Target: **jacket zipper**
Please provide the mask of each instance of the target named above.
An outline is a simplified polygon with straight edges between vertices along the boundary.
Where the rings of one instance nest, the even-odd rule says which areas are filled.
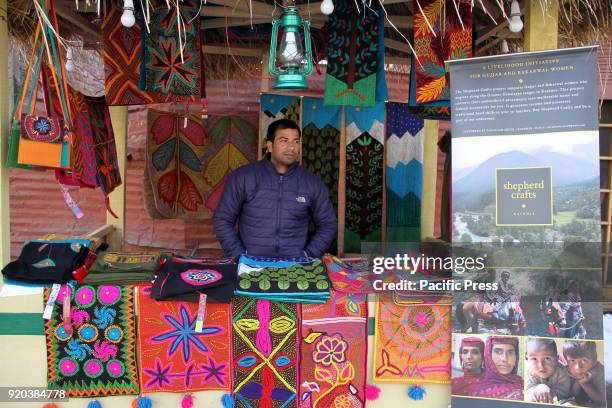
[[[283,177],[284,176],[280,175],[279,180],[279,195],[277,203],[277,224],[276,239],[275,246],[276,254],[279,255],[280,243],[280,236],[282,215],[282,208],[283,186]]]

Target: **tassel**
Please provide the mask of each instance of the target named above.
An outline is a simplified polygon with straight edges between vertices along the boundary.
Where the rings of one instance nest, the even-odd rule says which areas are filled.
[[[48,403],[43,406],[43,408],[58,408],[58,405],[52,402],[50,403]]]
[[[424,387],[420,385],[414,385],[409,388],[408,392],[408,396],[412,399],[417,400],[423,400],[424,397],[426,393],[426,391]]]
[[[191,394],[185,394],[181,402],[181,407],[184,408],[190,408],[194,406],[194,401],[193,403],[194,396]]]
[[[102,405],[95,399],[88,403],[87,408],[102,408]]]
[[[152,406],[152,400],[144,395],[138,397],[134,400],[132,402],[132,408],[151,408]]]
[[[378,399],[380,395],[381,391],[381,390],[378,386],[369,384],[366,386],[365,395],[367,400],[371,400],[372,401]]]
[[[224,408],[235,408],[235,402],[233,397],[229,394],[224,394],[221,399],[222,404]]]

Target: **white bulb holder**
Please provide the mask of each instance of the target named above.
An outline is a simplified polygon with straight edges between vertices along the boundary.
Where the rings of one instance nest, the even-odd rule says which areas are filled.
[[[332,0],[323,0],[320,7],[321,13],[325,15],[330,15],[333,13],[334,9],[334,5]]]
[[[505,54],[509,53],[509,49],[508,42],[504,39],[501,44],[501,53]]]
[[[121,22],[124,27],[129,28],[133,27],[135,24],[134,7],[133,0],[124,0],[123,13],[121,17]]]
[[[509,26],[510,31],[516,33],[520,32],[523,28],[523,22],[521,18],[520,6],[517,0],[513,0],[511,4],[511,17],[510,21]]]
[[[74,70],[75,66],[73,61],[73,57],[72,48],[69,48],[67,49],[65,66],[66,71],[70,72]]]

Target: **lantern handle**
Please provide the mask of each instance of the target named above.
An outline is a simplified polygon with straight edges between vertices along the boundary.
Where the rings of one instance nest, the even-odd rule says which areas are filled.
[[[280,20],[272,20],[272,33],[270,49],[270,55],[268,69],[270,74],[275,77],[279,75],[279,71],[276,68],[276,53],[277,47],[278,27],[280,23]]]
[[[313,70],[312,55],[311,39],[310,32],[310,20],[303,20],[304,37],[306,60],[306,64],[305,68],[304,75],[308,76],[312,74]]]

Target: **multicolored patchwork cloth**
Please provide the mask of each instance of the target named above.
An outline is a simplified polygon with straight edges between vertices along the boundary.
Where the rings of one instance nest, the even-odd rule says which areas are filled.
[[[327,66],[324,95],[326,105],[367,106],[374,106],[375,102],[383,102],[386,98],[386,86],[384,70],[384,51],[381,58],[380,48],[384,49],[384,35],[380,35],[384,28],[384,13],[379,9],[377,0],[371,8],[360,1],[356,2],[349,0],[337,0],[334,4],[334,12],[329,16],[330,32],[328,43]],[[361,7],[356,4],[361,3]]]
[[[214,302],[229,303],[234,292],[236,279],[236,264],[222,264],[218,263],[208,264],[187,262],[175,259],[163,259],[151,291],[151,297],[157,300],[177,300],[199,302],[200,293],[208,295],[208,300]]]
[[[325,254],[323,259],[327,269],[328,275],[334,289],[344,293],[354,293],[359,294],[375,292],[372,286],[373,278],[371,270],[367,261],[359,259],[349,260],[339,258],[335,256]]]
[[[294,304],[236,297],[233,303],[233,344],[234,386],[233,391],[236,407],[249,408],[261,407],[270,408],[297,408],[296,398],[298,374],[298,321],[297,306]]]
[[[344,253],[361,253],[361,241],[380,242],[382,235],[383,192],[384,126],[385,111],[384,103],[378,103],[372,108],[346,107],[346,114],[346,193],[346,223],[344,249]]]
[[[292,96],[269,94],[262,93],[260,97],[260,107],[261,111],[260,116],[260,127],[259,132],[261,140],[261,146],[263,146],[263,152],[265,155],[266,149],[266,141],[265,139],[268,127],[274,121],[285,118],[293,121],[298,126],[300,126],[301,98],[298,96]]]
[[[30,241],[25,244],[18,258],[5,266],[1,271],[4,276],[15,281],[41,284],[64,283],[74,279],[73,272],[84,265],[90,256],[89,241],[81,242],[77,240],[57,241],[40,241]]]
[[[139,394],[139,389],[135,353],[135,326],[133,289],[128,286],[106,285],[96,287],[87,285],[74,288],[68,285],[63,285],[60,290],[50,319],[45,322],[48,366],[48,388],[66,390],[69,397],[85,397],[130,394]],[[70,297],[72,306],[70,311],[71,331],[64,324],[62,305],[66,296]],[[52,290],[46,288],[44,298],[46,303]]]
[[[182,101],[190,98],[183,96],[167,95],[142,91],[138,87],[140,77],[142,53],[141,22],[142,18],[139,1],[134,2],[137,16],[135,25],[130,28],[124,27],[120,21],[123,10],[123,1],[108,1],[106,11],[103,15],[101,26],[103,37],[103,54],[105,73],[105,97],[108,105],[138,105],[176,101]]]
[[[236,293],[242,296],[279,301],[310,303],[324,303],[329,297],[330,284],[325,266],[320,259],[312,258],[270,258],[241,255],[238,270],[238,283]]]
[[[300,382],[300,407],[317,408],[337,407],[358,408],[365,407],[365,398],[367,355],[367,295],[348,294],[332,291],[331,298],[325,304],[315,305],[303,305],[301,312]]]
[[[436,106],[443,105],[450,106],[450,97],[449,78],[445,68],[445,60],[469,58],[473,56],[472,45],[472,4],[470,0],[460,0],[452,2],[445,0],[422,0],[413,3],[414,29],[414,47],[419,60],[413,60],[411,72],[410,105],[418,105],[427,104]]]
[[[210,117],[204,122],[205,132],[209,139],[202,161],[203,173],[204,178],[210,189],[205,195],[205,205],[211,212],[215,211],[224,190],[226,177],[232,171],[244,165],[255,162],[257,158],[257,133],[258,115],[248,115],[246,116],[238,116]]]
[[[391,242],[420,242],[421,208],[421,201],[423,177],[424,120],[408,112],[408,105],[400,103],[387,103],[386,108],[387,150],[386,169],[387,207],[387,230],[386,241]]]
[[[195,330],[199,305],[191,303],[167,301],[159,302],[150,298],[150,287],[139,288],[138,297],[138,340],[139,374],[141,381],[142,392],[194,392],[208,390],[230,390],[231,379],[230,375],[231,353],[231,321],[229,304],[207,304],[202,328],[199,332]]]
[[[210,189],[202,177],[203,167],[201,157],[206,153],[206,134],[200,117],[195,115],[184,116],[150,109],[148,113],[146,155],[146,171],[154,200],[156,211],[162,218],[207,219],[212,217],[212,213],[204,204],[204,196]]]
[[[143,58],[139,88],[149,92],[180,95],[201,95],[201,55],[199,29],[200,2],[195,0],[185,0],[169,7],[167,0],[153,0],[150,10],[149,34],[142,30]]]
[[[341,108],[331,106],[325,107],[321,98],[304,97],[302,101],[302,165],[319,177],[325,185],[330,195],[334,209],[338,209],[338,188],[340,153]],[[337,242],[333,241],[330,247],[332,252],[337,252]]]
[[[388,295],[381,295],[377,303],[375,337],[373,376],[374,381],[433,383],[449,383],[451,379],[450,375],[451,351],[451,306],[417,304],[408,306],[400,306],[394,303]]]

